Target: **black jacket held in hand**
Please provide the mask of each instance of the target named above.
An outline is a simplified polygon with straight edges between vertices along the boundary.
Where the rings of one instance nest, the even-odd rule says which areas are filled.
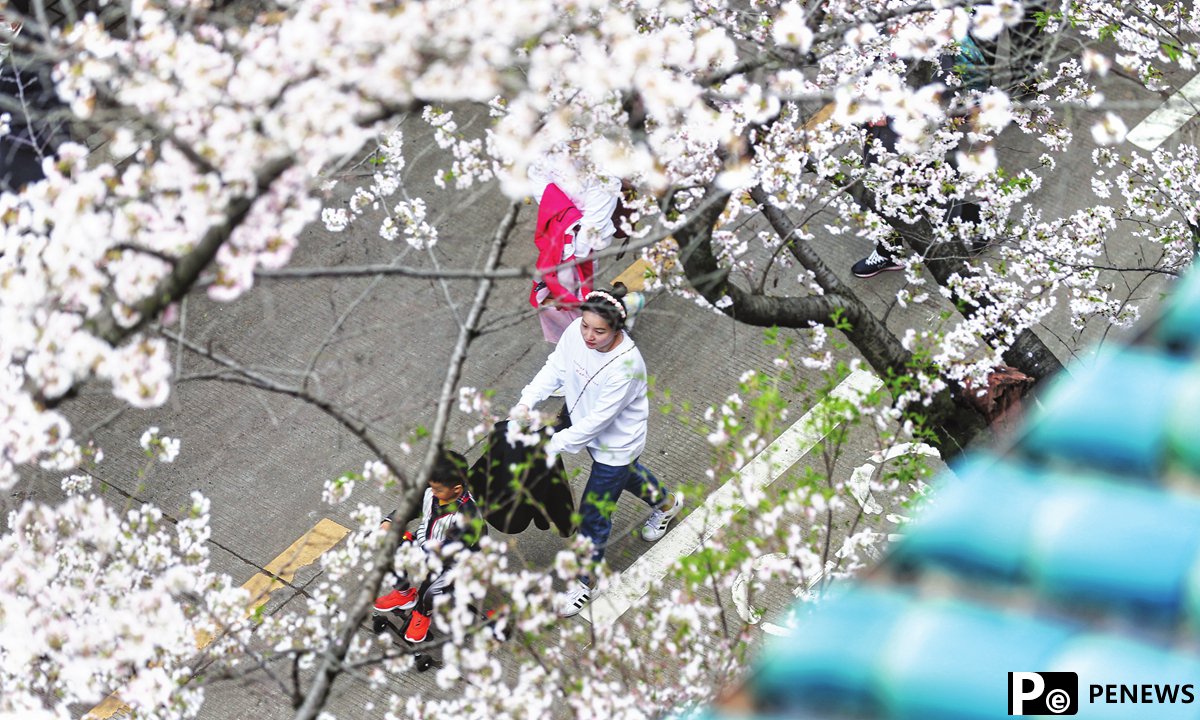
[[[494,424],[485,451],[470,469],[468,480],[469,488],[488,524],[500,532],[512,534],[524,531],[531,521],[544,531],[554,524],[561,537],[568,537],[576,531],[571,519],[576,509],[561,457],[548,467],[541,446],[510,445],[506,439],[506,420]]]

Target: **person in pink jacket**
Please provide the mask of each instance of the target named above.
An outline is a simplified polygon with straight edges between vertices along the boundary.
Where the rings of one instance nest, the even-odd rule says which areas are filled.
[[[580,316],[578,308],[586,294],[592,290],[594,263],[590,260],[580,261],[572,266],[555,268],[563,263],[578,259],[574,238],[571,232],[582,216],[579,210],[556,184],[550,183],[545,188],[540,201],[535,236],[538,253],[536,264],[539,274],[532,287],[529,300],[531,305],[537,308],[545,339],[557,343],[566,327]]]
[[[539,252],[536,265],[540,273],[531,290],[530,303],[538,309],[545,339],[556,344],[566,327],[579,316],[578,306],[593,287],[595,268],[594,254],[609,247],[619,231],[615,221],[620,207],[621,181],[588,171],[578,161],[563,153],[545,155],[529,172],[535,196],[540,198],[535,240]],[[554,270],[549,269],[573,261],[578,264]]]

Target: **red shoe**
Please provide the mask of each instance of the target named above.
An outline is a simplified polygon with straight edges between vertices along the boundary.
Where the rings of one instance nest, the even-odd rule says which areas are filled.
[[[416,606],[418,595],[416,588],[410,588],[404,591],[396,590],[376,599],[374,609],[381,612],[387,612],[395,610],[406,610]]]
[[[412,614],[405,633],[405,640],[411,643],[417,643],[424,642],[427,638],[431,622],[431,618],[423,614],[415,609]]]

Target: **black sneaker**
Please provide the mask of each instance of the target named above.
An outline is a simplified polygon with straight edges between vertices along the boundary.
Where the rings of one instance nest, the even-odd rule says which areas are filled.
[[[981,235],[964,238],[963,243],[968,253],[974,255],[980,254],[990,246],[993,241]]]
[[[894,261],[891,257],[881,254],[877,248],[867,257],[855,263],[851,268],[852,272],[856,277],[863,278],[873,277],[883,272],[902,270],[904,266]]]

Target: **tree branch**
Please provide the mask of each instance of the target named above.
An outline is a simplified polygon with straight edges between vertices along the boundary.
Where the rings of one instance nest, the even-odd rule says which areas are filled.
[[[708,302],[731,318],[750,325],[804,328],[818,324],[843,330],[873,368],[884,378],[904,377],[911,374],[912,357],[888,330],[840,282],[819,257],[803,244],[793,243],[798,260],[810,263],[826,294],[806,297],[771,297],[752,294],[729,280],[728,270],[719,268],[711,246],[712,232],[730,194],[710,187],[701,210],[693,215],[675,233],[685,274],[692,285]],[[940,430],[937,445],[945,457],[952,457],[985,426],[982,417],[947,389],[936,396],[927,411],[929,425]],[[786,241],[796,230],[782,213],[767,202],[763,213]]]
[[[175,265],[179,258],[155,249],[142,246],[134,243],[122,242],[112,246],[111,249],[116,250],[128,251],[147,255],[153,257],[171,265]]]
[[[386,574],[392,569],[395,550],[407,520],[416,515],[422,495],[419,491],[426,482],[433,464],[440,453],[463,364],[471,343],[475,337],[494,282],[491,278],[483,278],[479,283],[471,308],[459,333],[442,388],[436,417],[430,435],[430,444],[425,454],[421,469],[412,484],[405,488],[402,506],[373,562],[373,567],[349,605],[348,617],[340,633],[323,657],[303,703],[296,712],[295,720],[314,720],[325,704],[334,681],[343,669],[342,663],[349,651],[354,637],[370,611],[376,591]],[[514,201],[497,229],[485,267],[488,272],[495,269],[519,213],[520,204]]]
[[[241,384],[294,398],[310,404],[323,412],[349,431],[386,465],[389,470],[403,483],[406,474],[383,448],[379,446],[365,422],[346,413],[331,401],[313,395],[306,388],[281,384],[269,377],[239,364],[235,361],[166,329],[158,331],[167,338],[178,343],[184,348],[232,371],[235,375],[194,376],[188,379],[211,380]]]
[[[671,228],[664,228],[636,241],[619,246],[614,245],[583,258],[576,258],[548,268],[544,272],[531,265],[487,269],[419,268],[390,264],[326,267],[287,267],[276,269],[259,269],[255,271],[255,278],[273,280],[389,276],[435,279],[457,279],[494,280],[539,277],[562,269],[573,268],[581,263],[615,257],[651,246],[669,237],[672,233]]]
[[[729,196],[727,192],[711,189],[705,200],[717,199],[706,212],[697,212],[683,227],[676,230],[675,237],[679,244],[685,274],[695,290],[726,315],[740,322],[761,327],[809,328],[813,323],[831,327],[837,326],[839,316],[850,322],[851,339],[876,371],[885,377],[890,373],[905,374],[911,357],[895,339],[865,308],[811,249],[800,243],[791,242],[793,253],[802,264],[813,271],[826,294],[801,297],[774,297],[751,293],[729,280],[728,271],[719,267],[711,246],[712,232]],[[763,208],[778,233],[788,242],[795,229],[779,210],[767,203]]]
[[[110,313],[102,314],[92,322],[92,332],[114,346],[142,329],[170,304],[177,301],[190,291],[202,272],[213,260],[219,250],[246,218],[254,204],[284,172],[293,166],[294,158],[287,156],[272,161],[256,174],[256,188],[252,193],[234,198],[230,203],[223,220],[210,228],[192,251],[176,259],[171,272],[160,281],[155,291],[136,304],[133,309],[140,317],[131,327],[120,327]]]
[[[898,218],[879,213],[892,229],[919,255],[937,282],[944,287],[949,287],[951,277],[955,275],[965,278],[976,277],[975,271],[967,261],[968,253],[963,243],[956,239],[936,243],[933,225],[926,217],[920,217],[910,224]],[[1005,361],[1030,376],[1040,380],[1063,370],[1061,362],[1031,329],[1024,329],[1003,354]],[[968,319],[993,304],[986,298],[963,297],[956,293],[951,297]],[[851,195],[863,208],[874,212],[879,205],[873,191],[861,183]]]
[[[825,293],[824,297],[836,298],[850,327],[842,329],[880,377],[908,374],[913,357],[895,338],[885,325],[873,315],[850,288],[846,287],[832,270],[807,243],[795,240],[797,229],[782,210],[774,205],[760,185],[750,190],[751,198],[759,204],[764,215],[774,230],[784,241],[795,259],[813,274],[814,278]],[[822,324],[832,326],[836,323],[831,315]]]

